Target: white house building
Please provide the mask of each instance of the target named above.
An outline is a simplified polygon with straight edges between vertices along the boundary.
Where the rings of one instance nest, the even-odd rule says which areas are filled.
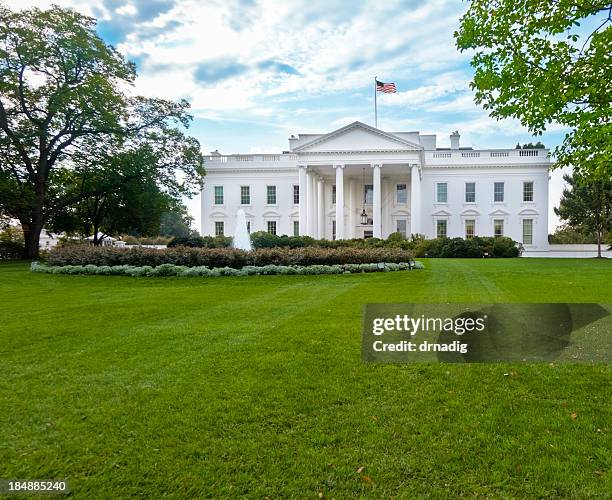
[[[216,151],[206,158],[206,169],[201,198],[203,235],[233,235],[237,209],[245,209],[249,231],[266,231],[277,234],[302,235],[331,239],[374,237],[385,238],[395,231],[405,235],[422,234],[429,238],[438,236],[460,237],[504,235],[524,244],[526,250],[541,251],[547,249],[548,219],[548,189],[550,160],[546,149],[477,149],[460,147],[458,132],[451,134],[451,148],[436,148],[436,136],[410,132],[385,132],[357,121],[327,134],[300,134],[289,139],[289,151],[279,154],[242,154],[222,155]]]

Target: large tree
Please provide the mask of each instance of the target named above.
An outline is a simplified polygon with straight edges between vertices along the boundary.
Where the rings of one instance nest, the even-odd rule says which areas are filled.
[[[175,210],[180,203],[180,192],[173,192],[167,188],[168,181],[159,178],[159,174],[167,171],[167,166],[156,149],[144,144],[136,148],[119,152],[114,155],[95,159],[95,168],[90,167],[90,159],[82,158],[85,163],[57,173],[66,176],[61,183],[69,197],[80,198],[82,193],[90,193],[87,197],[61,211],[55,213],[49,223],[53,230],[80,234],[86,236],[93,235],[94,246],[100,244],[104,237],[118,234],[133,233],[150,236],[159,234],[162,218],[168,211]],[[188,155],[183,155],[176,159],[188,162]],[[194,152],[194,157],[199,156],[199,148]]]
[[[586,176],[607,180],[612,177],[612,2],[597,0],[472,0],[455,36],[459,50],[474,50],[472,61],[475,72],[472,86],[475,90],[476,101],[497,118],[515,117],[534,134],[541,134],[551,123],[558,123],[570,129],[561,145],[555,149],[556,167],[571,166]]]
[[[136,76],[135,67],[95,33],[95,20],[71,10],[54,7],[48,10],[33,9],[14,12],[0,5],[0,212],[19,220],[23,228],[26,244],[25,258],[37,257],[41,229],[54,215],[83,200],[98,194],[95,190],[75,193],[63,184],[70,170],[79,164],[72,158],[76,154],[90,158],[90,170],[104,168],[95,162],[102,152],[121,151],[135,141],[146,141],[159,147],[169,159],[178,159],[188,149],[192,152],[197,141],[184,135],[181,129],[188,127],[191,118],[187,113],[188,103],[145,98],[133,94],[133,84]],[[201,155],[182,165],[168,161],[168,168],[157,173],[159,180],[173,192],[193,193],[203,172]],[[177,181],[177,168],[183,171]]]
[[[583,233],[593,234],[598,246],[598,257],[601,257],[601,245],[604,240],[604,235],[612,230],[612,181],[585,180],[579,174],[569,175],[565,174],[564,179],[567,185],[563,192],[559,207],[555,209],[555,213],[571,227]]]

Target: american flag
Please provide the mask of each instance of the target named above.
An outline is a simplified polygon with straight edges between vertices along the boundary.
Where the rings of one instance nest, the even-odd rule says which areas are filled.
[[[396,88],[395,83],[384,83],[377,80],[376,81],[376,91],[382,92],[385,93],[395,93],[397,92]]]

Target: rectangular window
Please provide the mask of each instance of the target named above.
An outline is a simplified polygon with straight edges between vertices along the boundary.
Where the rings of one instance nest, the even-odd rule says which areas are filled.
[[[468,239],[473,238],[475,235],[475,220],[473,219],[466,219],[465,222],[465,238]]]
[[[267,221],[267,231],[269,234],[276,235],[277,233],[277,222],[275,221]]]
[[[495,219],[494,222],[494,237],[500,237],[504,235],[504,220],[502,219]]]
[[[396,187],[396,203],[401,204],[406,204],[407,202],[407,185],[405,184],[397,184]]]
[[[299,203],[299,185],[293,185],[293,204],[298,205]]]
[[[251,231],[251,222],[249,221],[247,221],[247,231],[250,235]]]
[[[437,183],[436,186],[436,202],[439,203],[447,203],[448,198],[447,183]]]
[[[293,235],[295,236],[299,236],[299,221],[295,220],[297,221],[293,221]]]
[[[476,186],[475,182],[466,182],[465,187],[465,202],[468,203],[475,203],[476,201]]]
[[[436,226],[436,230],[437,238],[443,238],[447,237],[447,220],[442,219],[444,220],[437,220]]]
[[[277,201],[276,185],[268,185],[267,188],[267,204],[270,205],[276,205]]]
[[[218,236],[223,236],[224,234],[224,222],[222,221],[215,221],[215,235]]]
[[[533,220],[531,219],[524,219],[523,222],[523,244],[528,245],[534,244],[533,243]]]
[[[396,222],[396,231],[400,233],[404,239],[407,235],[407,221],[404,219],[398,219]]]
[[[224,201],[224,190],[223,186],[214,186],[214,201],[215,205],[223,205]]]
[[[336,240],[336,221],[334,220],[332,220],[332,240]]]
[[[494,202],[504,202],[504,182],[495,182],[494,185]]]
[[[367,204],[372,204],[373,202],[373,185],[364,185],[364,203]]]
[[[332,185],[332,204],[336,204],[336,184]]]
[[[533,183],[534,182],[530,181],[528,182],[524,182],[523,185],[523,202],[534,202]]]
[[[244,205],[250,205],[250,186],[241,186],[240,188],[241,204]]]

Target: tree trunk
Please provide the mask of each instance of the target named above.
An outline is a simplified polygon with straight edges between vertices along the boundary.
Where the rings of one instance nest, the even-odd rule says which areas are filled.
[[[601,248],[602,232],[598,231],[596,231],[597,237],[597,258],[602,258]]]
[[[32,223],[22,223],[22,227],[24,232],[25,248],[23,257],[28,260],[37,259],[39,255],[40,236],[42,229],[42,223],[37,225]]]

